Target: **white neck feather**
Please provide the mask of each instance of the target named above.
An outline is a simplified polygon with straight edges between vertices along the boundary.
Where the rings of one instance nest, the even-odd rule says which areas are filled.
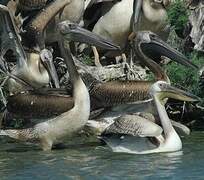
[[[161,8],[159,4],[157,6],[159,7],[155,8],[154,6],[154,2],[150,2],[150,0],[143,0],[143,4],[142,9],[143,7],[143,13],[145,18],[149,20],[148,21],[156,23],[159,22],[163,22],[166,18],[167,20],[167,13],[166,11],[162,6],[161,4]]]
[[[154,98],[155,105],[157,109],[160,119],[161,123],[164,133],[164,139],[165,139],[164,143],[160,145],[163,151],[176,151],[181,149],[182,147],[182,143],[180,138],[173,127],[165,109],[165,108],[161,103],[158,97],[156,95],[152,98]]]

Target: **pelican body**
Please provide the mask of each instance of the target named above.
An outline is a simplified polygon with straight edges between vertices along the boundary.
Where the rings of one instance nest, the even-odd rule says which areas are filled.
[[[148,93],[149,89],[154,82],[155,81],[112,81],[104,83],[99,83],[93,86],[90,90],[91,102],[93,102],[93,108],[110,107],[127,103],[131,103],[144,100],[148,98]],[[137,36],[134,41],[134,48],[137,54],[140,61],[153,72],[156,81],[159,80],[169,81],[168,77],[164,71],[156,62],[155,55],[150,54],[152,53],[157,55],[156,58],[158,57],[165,56],[184,65],[197,69],[198,67],[186,59],[182,54],[175,50],[162,40],[155,34],[151,32],[147,31],[138,32]]]
[[[68,69],[70,76],[71,82],[73,86],[73,100],[74,104],[71,108],[62,114],[57,116],[58,117],[48,119],[43,122],[38,123],[30,128],[24,129],[20,129],[0,130],[0,135],[4,135],[16,139],[24,141],[31,141],[31,142],[35,141],[39,142],[42,149],[45,150],[51,150],[53,145],[63,141],[63,139],[71,136],[83,127],[87,121],[90,113],[90,102],[89,93],[85,85],[77,71],[68,45],[70,40],[74,41],[78,40],[84,43],[88,43],[96,45],[102,48],[112,48],[114,49],[118,47],[106,41],[95,35],[90,32],[83,29],[77,29],[78,31],[74,28],[74,24],[70,24],[66,22],[63,22],[58,25],[59,32],[61,36],[61,42],[60,46],[62,54]],[[64,36],[68,34],[68,37]]]
[[[129,35],[131,31],[131,20],[133,13],[133,1],[135,0],[123,0],[119,2],[118,2],[111,7],[110,10],[103,15],[94,26],[93,31],[94,32],[100,35],[105,38],[109,39],[113,42],[118,45],[123,49],[125,46]],[[152,0],[143,0],[142,5],[142,10],[140,22],[139,27],[137,30],[140,31],[146,30],[151,31],[157,34],[163,38],[164,36],[168,37],[168,33],[166,31],[167,23],[166,18],[167,20],[167,14],[166,10],[162,4],[163,3],[158,3]],[[105,2],[104,5],[105,7]]]
[[[37,88],[41,87],[46,86],[50,83],[52,77],[56,86],[59,87],[59,83],[56,75],[56,71],[54,66],[51,52],[46,49],[41,50],[43,51],[38,51],[34,49],[27,49],[26,52],[22,46],[11,16],[7,7],[0,5],[0,9],[1,23],[5,24],[5,26],[2,26],[1,39],[2,40],[1,53],[2,58],[6,61],[10,61],[10,59],[5,59],[4,57],[8,51],[13,52],[16,57],[17,61],[16,67],[12,70],[11,74],[26,82],[32,88]],[[14,79],[11,78],[8,83],[9,90],[11,94],[14,94],[21,91],[27,89]]]
[[[93,85],[89,90],[91,101],[91,109],[94,110],[100,108],[112,107],[125,104],[127,103],[131,103],[148,99],[148,90],[155,81],[111,81],[104,83],[93,83]],[[168,82],[168,77],[158,64],[148,57],[144,51],[144,47],[150,49],[168,57],[176,61],[185,65],[193,68],[197,68],[180,53],[169,46],[163,41],[153,34],[149,32],[140,32],[135,40],[135,47],[139,54],[141,59],[150,69],[154,74],[156,80],[167,80]],[[8,100],[9,113],[10,112],[17,115],[18,114],[23,117],[25,113],[30,111],[32,115],[37,114],[33,117],[40,117],[45,115],[38,112],[36,104],[37,106],[41,101],[42,95],[38,94],[33,95],[28,92],[25,96],[23,94],[11,96]],[[53,99],[58,99],[51,95],[50,98],[43,98],[44,103],[48,105],[44,109],[49,112],[54,112],[46,115],[54,115],[56,111],[51,104],[52,104]],[[59,103],[67,100],[59,100],[57,113],[60,109],[63,114],[65,107],[64,103]],[[18,108],[25,109],[21,111],[17,110],[16,105]],[[62,99],[62,98],[66,99],[66,96],[60,95]],[[76,26],[76,32],[79,27],[80,26]],[[36,107],[36,108],[32,109],[32,105]],[[34,102],[32,104],[29,102]]]
[[[110,125],[102,135],[102,138],[113,151],[114,152],[119,152],[137,154],[144,154],[164,152],[171,152],[180,151],[182,148],[182,142],[179,136],[175,130],[168,116],[163,103],[163,99],[171,97],[177,99],[185,101],[195,102],[200,100],[199,98],[191,94],[179,89],[175,88],[171,86],[166,82],[162,81],[158,81],[152,85],[150,89],[150,94],[155,104],[159,117],[161,123],[161,127],[143,118],[131,119],[133,118],[130,114],[117,119],[112,125]]]
[[[39,88],[43,87],[48,86],[51,81],[50,75],[49,73],[42,62],[39,52],[32,52],[30,53],[26,53],[27,58],[28,56],[27,62],[23,66],[19,64],[17,64],[15,68],[12,72],[12,74],[23,80],[28,83],[31,87],[35,88]],[[8,83],[9,92],[12,94],[15,94],[22,91],[27,89],[14,79],[11,78]],[[54,64],[51,64],[52,68],[55,70]]]
[[[65,20],[68,20],[74,23],[79,23],[81,20],[83,16],[84,11],[84,7],[85,3],[84,0],[70,0],[70,3],[66,6],[64,8],[61,13],[58,14],[55,18],[53,22],[51,22],[47,29],[46,33],[46,41],[47,43],[51,43],[57,41],[57,37],[58,35],[55,29],[56,24]],[[61,3],[60,1],[59,3]]]
[[[54,1],[40,0],[30,0],[26,1],[23,0],[18,2],[18,10],[22,15],[23,13],[23,18],[27,17],[32,18],[33,14],[38,14],[38,11],[44,11],[43,15],[40,15],[41,19],[45,18],[45,16],[49,17],[51,14],[54,18],[51,19],[46,29],[46,35],[45,39],[46,43],[50,43],[57,42],[58,40],[58,35],[56,27],[57,24],[65,20],[70,20],[70,21],[75,23],[79,23],[83,15],[84,9],[84,0],[68,0],[64,1],[58,0]],[[52,4],[55,4],[54,9],[49,9],[48,6]],[[41,22],[40,17],[39,20],[39,24],[45,22]],[[59,10],[55,11],[58,13],[52,13],[57,9]],[[26,20],[25,23],[23,24],[26,24]],[[60,9],[60,14],[59,12]]]
[[[68,5],[66,5],[60,14],[55,17],[55,21],[56,19],[58,24],[59,22],[60,21],[69,20],[73,22],[78,23],[83,15],[84,7],[84,0],[70,0],[69,2],[68,0]],[[27,11],[29,12],[39,10],[46,7],[47,4],[50,3],[48,0],[19,0],[18,5],[18,11],[23,12]],[[62,2],[60,1],[56,2],[59,4]]]

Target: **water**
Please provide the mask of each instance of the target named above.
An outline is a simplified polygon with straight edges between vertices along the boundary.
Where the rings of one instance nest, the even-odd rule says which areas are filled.
[[[182,139],[183,143],[183,152],[146,155],[132,155],[112,153],[106,146],[102,146],[88,142],[86,143],[82,143],[75,139],[74,145],[69,145],[68,149],[58,150],[54,150],[50,152],[46,152],[40,151],[37,147],[30,144],[22,144],[11,142],[1,140],[0,155],[0,179],[3,180],[7,179],[12,180],[35,179],[81,179],[85,180],[92,179],[107,179],[105,180],[114,179],[135,179],[139,180],[166,179],[180,180],[183,179],[187,180],[204,179],[204,132],[194,132],[189,136]]]

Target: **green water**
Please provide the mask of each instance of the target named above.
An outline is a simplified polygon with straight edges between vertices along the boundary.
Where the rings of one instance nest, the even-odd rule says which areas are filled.
[[[0,180],[8,179],[11,180],[17,179],[19,180],[28,179],[88,179],[141,179],[156,179],[172,179],[176,180],[187,179],[204,179],[204,132],[194,132],[189,136],[182,139],[183,143],[183,152],[146,155],[132,155],[112,153],[106,146],[102,146],[88,142],[84,143],[77,140],[71,145],[65,149],[61,150],[56,150],[49,152],[40,151],[37,147],[30,144],[22,144],[1,140],[0,153]]]

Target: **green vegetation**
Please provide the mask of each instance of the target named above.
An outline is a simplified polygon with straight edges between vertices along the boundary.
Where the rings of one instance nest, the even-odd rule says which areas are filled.
[[[83,59],[83,63],[87,65],[91,65],[90,66],[95,64],[93,63],[94,61],[90,56],[86,55],[85,55],[81,58]]]
[[[190,91],[204,99],[204,92],[203,94],[204,88],[204,82],[201,82],[201,79],[198,70],[194,70],[183,66],[176,63],[171,63],[167,65],[166,66],[167,73],[171,81],[174,85],[182,87]],[[175,0],[175,1],[168,10],[168,20],[171,25],[176,32],[181,37],[186,24],[188,23],[188,19],[189,13],[187,8],[185,5],[184,1],[180,0]],[[177,49],[185,55],[190,60],[200,68],[204,66],[204,56],[199,54],[195,52],[189,53],[184,52],[183,49],[182,40],[176,36],[175,37],[175,33],[171,33],[169,41],[172,47],[176,48]]]
[[[175,30],[176,31],[181,32],[184,28],[185,24],[186,25],[188,21],[188,11],[183,1],[179,0],[176,0],[175,3],[172,4],[168,10],[168,19],[172,27],[173,26]]]
[[[198,70],[194,70],[183,66],[176,63],[171,63],[166,66],[167,73],[172,83],[173,84],[177,86],[182,87],[192,92],[196,95],[200,96],[200,97],[204,98],[204,95],[202,91],[202,87],[200,85],[200,76]],[[204,64],[204,57],[197,54],[197,53],[194,52],[187,56],[194,64],[195,64],[199,67],[202,67]]]

